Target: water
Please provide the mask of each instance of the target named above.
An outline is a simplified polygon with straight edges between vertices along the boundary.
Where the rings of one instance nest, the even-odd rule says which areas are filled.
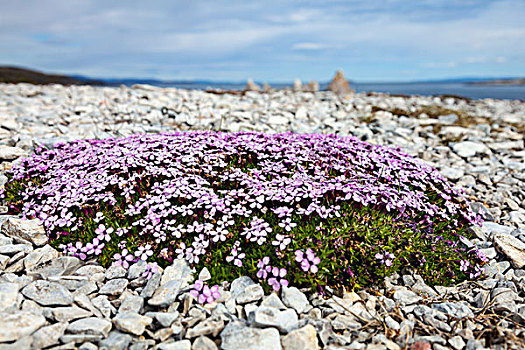
[[[525,85],[479,85],[455,82],[443,83],[431,83],[351,83],[351,87],[358,92],[382,92],[397,95],[419,95],[428,96],[451,95],[461,96],[473,99],[491,98],[496,99],[525,100]],[[148,82],[152,85],[163,87],[173,87],[187,89],[197,89],[201,90],[210,89],[241,90],[245,88],[245,83],[228,83],[200,82],[175,82],[171,83],[167,82]],[[275,84],[271,86],[277,88],[291,87],[291,84]],[[327,84],[321,84],[321,89],[325,89]],[[126,85],[131,85],[135,82],[126,82]]]

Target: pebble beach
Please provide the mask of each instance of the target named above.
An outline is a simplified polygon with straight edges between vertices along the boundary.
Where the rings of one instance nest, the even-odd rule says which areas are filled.
[[[36,221],[5,215],[7,208],[0,209],[0,349],[223,349],[227,350],[258,349],[322,349],[427,350],[524,349],[525,342],[525,102],[516,100],[472,100],[454,96],[428,97],[365,93],[338,95],[328,91],[312,92],[273,90],[266,92],[220,93],[142,85],[112,87],[12,84],[0,84],[0,187],[8,180],[4,174],[19,159],[29,155],[36,149],[74,140],[129,136],[134,134],[197,130],[208,130],[229,132],[252,131],[268,133],[322,133],[353,137],[374,144],[396,147],[436,168],[450,181],[465,191],[473,209],[483,217],[484,224],[470,227],[472,238],[461,241],[468,247],[477,247],[490,259],[482,279],[450,287],[428,286],[418,274],[393,275],[376,288],[325,296],[292,287],[270,294],[248,276],[224,284],[222,296],[212,304],[198,305],[188,292],[195,276],[206,282],[210,272],[192,270],[182,259],[148,279],[144,278],[145,263],[139,261],[126,270],[120,266],[105,268],[94,262],[63,255],[49,245],[43,228]],[[172,288],[172,280],[183,281]]]

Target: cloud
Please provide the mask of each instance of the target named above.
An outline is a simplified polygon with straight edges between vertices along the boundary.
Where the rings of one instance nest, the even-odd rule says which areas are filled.
[[[525,2],[517,0],[422,0],[415,2],[396,0],[311,1],[291,0],[270,3],[233,0],[206,0],[190,3],[180,0],[137,1],[93,1],[28,0],[5,2],[0,13],[0,64],[16,64],[50,71],[121,77],[130,76],[172,79],[187,78],[241,80],[251,76],[258,80],[291,80],[295,78],[325,80],[332,76],[335,69],[341,68],[354,80],[404,80],[410,71],[411,78],[427,78],[457,75],[522,75],[525,70]]]

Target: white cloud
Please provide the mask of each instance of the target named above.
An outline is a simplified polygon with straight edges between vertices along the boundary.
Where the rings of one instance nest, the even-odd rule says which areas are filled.
[[[309,50],[313,51],[322,50],[326,48],[327,48],[327,46],[323,44],[310,42],[303,42],[301,43],[297,43],[292,45],[292,49],[295,50]]]

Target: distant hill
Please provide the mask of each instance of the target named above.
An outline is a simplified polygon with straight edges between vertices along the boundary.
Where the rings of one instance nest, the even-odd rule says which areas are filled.
[[[23,68],[4,66],[0,66],[0,83],[28,83],[38,85],[54,84],[71,85],[105,85],[104,82],[78,76],[73,77],[53,74],[47,74],[40,72]]]
[[[470,83],[470,84],[479,85],[525,85],[525,78],[518,78],[516,79],[503,79],[491,80],[475,82]]]

